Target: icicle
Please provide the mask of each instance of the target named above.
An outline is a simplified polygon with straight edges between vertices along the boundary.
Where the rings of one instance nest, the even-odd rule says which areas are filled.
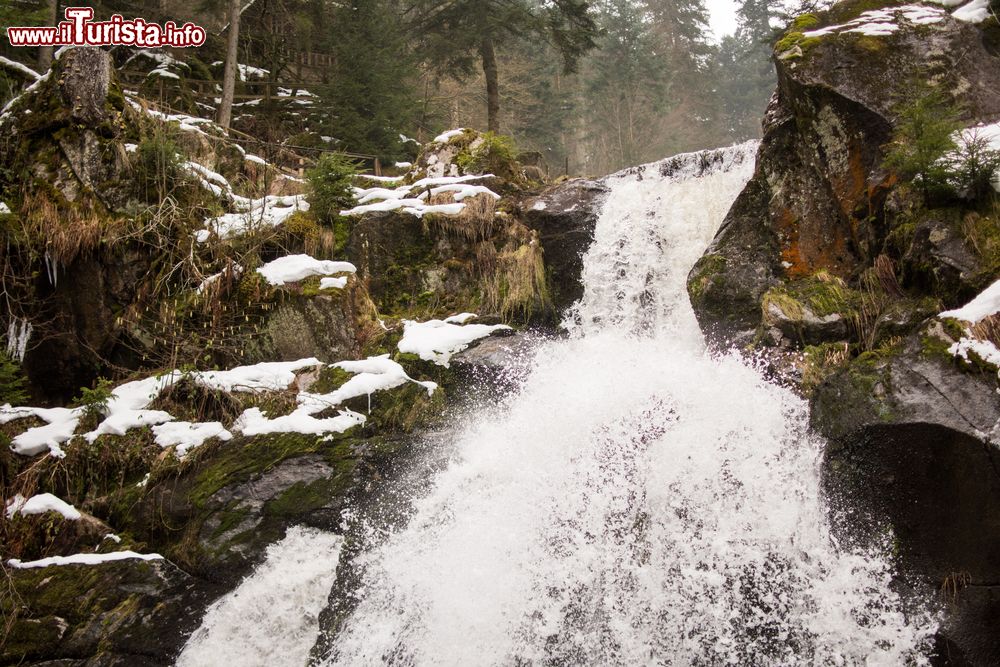
[[[19,362],[22,362],[26,353],[27,345],[33,331],[31,323],[25,318],[14,318],[10,323],[7,334],[7,354]]]
[[[51,285],[55,288],[57,284],[58,264],[52,259],[48,250],[46,250],[44,258],[47,271],[47,275]]]

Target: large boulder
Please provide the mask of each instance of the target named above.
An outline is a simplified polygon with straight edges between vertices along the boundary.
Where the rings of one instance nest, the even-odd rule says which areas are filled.
[[[847,280],[855,277],[881,254],[896,220],[886,214],[886,200],[899,179],[883,166],[885,146],[897,122],[894,110],[914,81],[930,78],[945,91],[957,91],[968,125],[1000,116],[1000,56],[985,37],[989,26],[978,26],[954,19],[942,9],[927,9],[940,14],[935,23],[919,24],[906,19],[903,8],[891,9],[896,28],[891,34],[875,37],[845,29],[810,38],[793,28],[776,47],[777,90],[763,121],[764,133],[753,178],[734,205],[704,257],[691,271],[689,289],[700,324],[724,341],[751,341],[763,317],[758,305],[767,290],[779,282],[806,278],[822,270]],[[865,3],[845,2],[821,17],[814,27],[847,22],[871,7]]]
[[[594,240],[594,231],[601,207],[609,191],[608,187],[600,181],[581,179],[573,179],[551,187],[534,197],[527,199],[522,206],[522,217],[526,225],[539,233],[551,282],[553,304],[559,313],[578,300],[584,294],[581,280],[583,256]]]

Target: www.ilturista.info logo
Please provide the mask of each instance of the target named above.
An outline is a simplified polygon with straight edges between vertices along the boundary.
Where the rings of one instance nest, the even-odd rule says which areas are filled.
[[[206,41],[206,30],[190,21],[179,27],[171,20],[162,25],[148,22],[140,18],[126,20],[120,15],[113,15],[109,21],[92,21],[94,10],[89,7],[70,7],[65,9],[66,20],[53,27],[7,27],[7,36],[13,47],[86,45],[95,46],[123,45],[149,48],[158,47],[182,47],[201,46]]]

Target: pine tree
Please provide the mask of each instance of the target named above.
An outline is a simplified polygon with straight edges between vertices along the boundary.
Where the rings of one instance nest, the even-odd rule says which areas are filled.
[[[732,138],[736,140],[760,136],[760,119],[776,84],[775,72],[771,57],[772,45],[777,33],[770,25],[778,10],[773,0],[742,0],[738,10],[738,29],[735,35],[723,39],[718,52],[719,95],[727,130]]]
[[[500,132],[500,108],[498,46],[513,37],[528,37],[543,38],[554,46],[561,56],[565,71],[573,71],[579,58],[594,46],[597,29],[590,12],[590,0],[554,0],[542,3],[531,0],[411,0],[406,12],[412,33],[419,36],[421,54],[437,69],[458,76],[469,74],[477,61],[481,66],[486,79],[488,131]]]
[[[665,91],[658,123],[657,135],[663,139],[659,150],[664,154],[709,147],[724,141],[717,128],[718,107],[713,91],[715,85],[711,67],[714,48],[709,42],[708,13],[703,0],[644,0],[650,18],[657,56],[667,61],[667,68],[664,79]]]
[[[399,135],[409,131],[416,109],[416,99],[411,85],[417,76],[416,63],[407,45],[398,9],[391,0],[345,0],[332,14],[333,37],[329,46],[335,63],[327,73],[328,83],[320,92],[332,118],[330,132],[340,143],[340,148],[354,152],[375,154],[386,158],[398,157],[401,149]]]
[[[596,4],[602,33],[598,50],[588,62],[585,92],[588,114],[586,123],[588,139],[593,148],[589,167],[600,172],[612,171],[639,162],[650,141],[651,115],[661,112],[657,102],[662,96],[667,62],[657,54],[648,16],[642,3],[635,0],[602,0]]]

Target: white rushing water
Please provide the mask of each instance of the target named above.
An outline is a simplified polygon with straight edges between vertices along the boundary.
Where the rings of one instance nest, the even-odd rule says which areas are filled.
[[[361,582],[352,591],[356,601],[320,665],[790,665],[919,664],[935,624],[926,617],[907,618],[890,586],[890,567],[876,554],[843,553],[831,539],[820,488],[821,441],[809,433],[806,404],[787,390],[774,386],[735,355],[714,357],[707,352],[687,297],[684,280],[753,171],[754,145],[680,157],[609,176],[610,191],[584,262],[584,297],[567,315],[568,338],[542,342],[523,386],[499,406],[471,414],[446,449],[452,457],[413,504],[411,520],[387,536],[375,536],[349,566]],[[333,572],[338,553],[316,549],[298,559],[312,569],[317,560]],[[269,664],[302,664],[300,651]],[[244,658],[238,664],[264,664],[268,661]],[[272,637],[276,627],[259,628]]]
[[[820,441],[808,433],[806,404],[789,391],[772,385],[734,356],[715,358],[707,354],[686,294],[685,278],[753,171],[753,144],[707,154],[687,156],[615,175],[583,267],[585,296],[569,315],[570,338],[545,344],[522,388],[497,412],[475,416],[457,438],[455,458],[416,505],[412,521],[358,560],[364,576],[356,608],[335,639],[326,665],[404,665],[899,664],[919,657],[934,626],[927,619],[907,620],[889,587],[890,569],[878,556],[839,552],[830,537],[820,490]]]
[[[232,592],[209,607],[201,626],[191,637],[177,662],[178,667],[218,667],[226,664],[235,667],[269,667],[281,665],[305,665],[318,631],[318,615],[324,606],[335,575],[335,568],[342,542],[341,536],[303,527],[292,527],[284,539],[267,548],[265,561]]]

